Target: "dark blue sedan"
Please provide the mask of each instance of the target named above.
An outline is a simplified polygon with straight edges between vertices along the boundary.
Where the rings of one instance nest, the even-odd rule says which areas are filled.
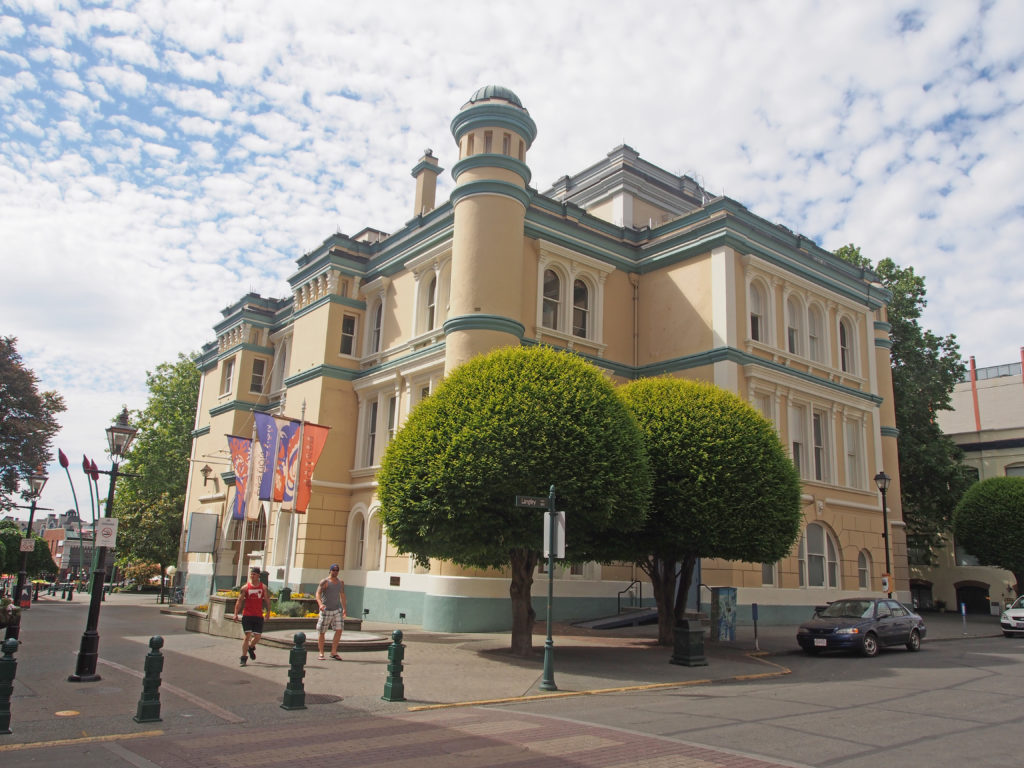
[[[797,635],[797,641],[805,652],[812,655],[825,650],[856,650],[866,656],[876,656],[882,646],[904,645],[909,651],[918,651],[926,634],[926,629],[922,618],[895,600],[886,598],[858,598],[837,600],[822,608],[816,610],[813,618],[800,626]]]

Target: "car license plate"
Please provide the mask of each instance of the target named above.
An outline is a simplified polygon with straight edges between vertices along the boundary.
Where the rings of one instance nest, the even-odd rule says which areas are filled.
[[[827,647],[827,639],[823,638],[814,638],[814,646],[819,647]]]

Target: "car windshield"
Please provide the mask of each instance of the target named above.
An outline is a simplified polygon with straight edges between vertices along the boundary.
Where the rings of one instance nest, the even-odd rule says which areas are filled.
[[[1018,597],[1011,606],[1011,608],[1016,609],[1024,609],[1024,594],[1023,596]]]
[[[872,601],[862,600],[848,600],[846,601],[837,601],[832,603],[819,613],[820,616],[827,618],[869,618],[872,616],[874,607]]]

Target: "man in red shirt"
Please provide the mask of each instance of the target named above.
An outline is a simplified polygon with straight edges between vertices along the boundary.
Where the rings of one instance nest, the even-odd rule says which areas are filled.
[[[242,643],[242,654],[240,658],[240,666],[246,666],[247,660],[256,658],[254,648],[261,637],[264,625],[264,613],[267,619],[270,615],[270,600],[269,589],[262,583],[261,578],[260,568],[255,566],[250,569],[249,582],[241,588],[234,610],[234,620],[238,620],[239,609],[242,609],[242,628],[245,634]]]

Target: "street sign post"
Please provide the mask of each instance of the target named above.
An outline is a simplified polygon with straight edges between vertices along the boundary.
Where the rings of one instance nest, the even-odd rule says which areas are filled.
[[[545,646],[542,680],[538,688],[543,691],[558,691],[553,675],[552,607],[553,603],[553,568],[557,549],[559,557],[564,558],[565,541],[564,536],[564,512],[556,513],[555,508],[555,486],[551,484],[547,498],[517,495],[514,502],[517,507],[533,509],[544,509],[544,554],[548,561],[547,636]],[[556,529],[556,521],[560,521],[560,534]],[[552,541],[556,546],[549,546]]]

